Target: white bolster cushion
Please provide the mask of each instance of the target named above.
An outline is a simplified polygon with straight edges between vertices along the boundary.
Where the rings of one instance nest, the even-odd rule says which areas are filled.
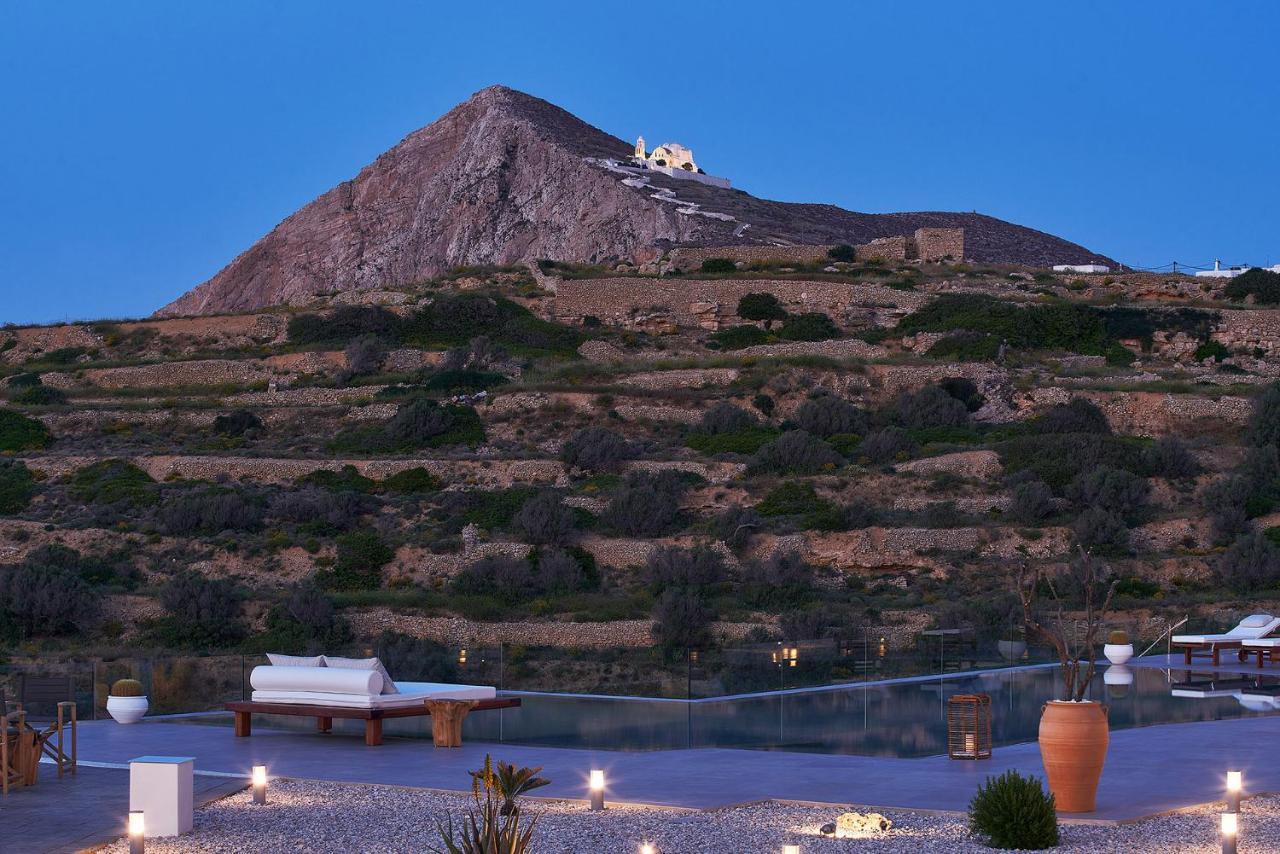
[[[341,694],[380,695],[383,688],[383,677],[375,670],[317,667],[276,666],[258,666],[253,669],[250,678],[252,689],[259,691],[305,691]]]

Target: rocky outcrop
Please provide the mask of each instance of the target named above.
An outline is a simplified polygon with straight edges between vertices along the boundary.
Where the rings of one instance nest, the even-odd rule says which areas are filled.
[[[212,278],[160,310],[163,315],[206,314],[285,303],[300,304],[323,292],[369,290],[415,283],[460,264],[515,263],[530,257],[585,262],[615,259],[652,260],[671,245],[792,244],[860,243],[930,227],[965,228],[966,256],[979,261],[1007,261],[1041,266],[1051,262],[1113,262],[1059,238],[979,214],[935,212],[863,215],[830,206],[762,201],[739,191],[672,179],[654,172],[643,182],[619,173],[608,165],[628,157],[632,146],[537,98],[497,85],[481,91],[428,126],[414,132],[358,173],[291,215]]]

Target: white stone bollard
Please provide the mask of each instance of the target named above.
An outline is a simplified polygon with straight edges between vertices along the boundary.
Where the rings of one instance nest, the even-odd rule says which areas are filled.
[[[194,757],[144,756],[130,760],[130,811],[144,811],[147,837],[161,837],[178,836],[191,832],[193,825],[193,779]]]

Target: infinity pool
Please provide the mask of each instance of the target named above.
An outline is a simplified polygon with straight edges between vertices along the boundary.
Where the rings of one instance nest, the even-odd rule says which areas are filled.
[[[615,750],[650,750],[696,748],[731,748],[913,757],[943,753],[946,748],[946,700],[954,694],[984,693],[992,697],[994,743],[1000,745],[1036,740],[1042,703],[1058,694],[1060,677],[1057,667],[1031,667],[786,692],[776,692],[690,701],[523,692],[521,708],[472,714],[465,723],[465,739],[558,747]],[[1217,682],[1210,675],[1135,666],[1095,675],[1089,697],[1106,701],[1112,729],[1180,722],[1205,721],[1275,713],[1280,710],[1280,680],[1225,674]],[[430,736],[429,718],[387,720],[386,735]],[[291,728],[314,728],[310,719],[264,718],[263,723]]]

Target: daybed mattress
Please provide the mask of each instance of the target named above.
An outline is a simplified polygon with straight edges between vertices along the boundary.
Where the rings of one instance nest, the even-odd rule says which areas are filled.
[[[1228,642],[1250,640],[1250,636],[1240,635],[1216,634],[1207,634],[1205,635],[1178,635],[1171,638],[1172,643],[1179,644],[1203,644]]]
[[[1263,648],[1267,649],[1280,647],[1280,638],[1259,638],[1255,639],[1247,639],[1243,641],[1242,645],[1246,647],[1255,648]]]
[[[345,708],[380,709],[418,706],[428,699],[455,699],[478,700],[494,699],[497,690],[490,686],[460,685],[441,683],[427,683],[395,682],[399,693],[393,694],[352,694],[314,691],[254,690],[252,696],[253,702],[330,706]]]
[[[1171,693],[1173,697],[1203,699],[1219,697],[1235,697],[1238,692],[1234,690],[1222,689],[1204,689],[1174,688]]]

